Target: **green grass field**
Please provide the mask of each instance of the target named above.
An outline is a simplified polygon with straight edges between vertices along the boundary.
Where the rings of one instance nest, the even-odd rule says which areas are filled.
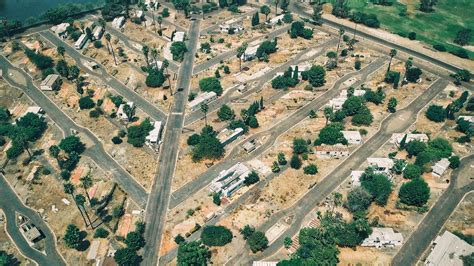
[[[426,13],[419,11],[419,0],[404,0],[402,2],[411,4],[404,4],[397,0],[392,6],[385,6],[375,5],[366,0],[348,0],[348,4],[352,10],[359,11],[370,14],[376,14],[381,23],[381,27],[393,33],[400,34],[404,36],[411,32],[416,32],[418,40],[422,41],[430,45],[441,44],[445,46],[449,51],[456,50],[461,46],[454,45],[453,41],[458,31],[462,28],[474,29],[474,15],[472,15],[474,8],[474,0],[439,0],[435,7],[435,11],[430,13]],[[469,51],[469,57],[474,59],[474,52]],[[471,45],[474,45],[474,36],[471,40]],[[404,12],[406,16],[399,15]]]

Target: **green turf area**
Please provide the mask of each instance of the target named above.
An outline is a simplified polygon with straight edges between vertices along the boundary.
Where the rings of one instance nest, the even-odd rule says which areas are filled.
[[[436,44],[442,44],[450,51],[459,49],[461,47],[454,44],[453,41],[458,31],[462,28],[474,29],[474,15],[472,15],[474,8],[474,0],[438,0],[434,12],[426,13],[419,11],[419,0],[407,0],[403,2],[413,3],[410,7],[395,0],[393,6],[385,6],[375,5],[366,0],[348,0],[349,7],[353,10],[376,15],[381,23],[381,27],[393,33],[399,34],[406,37],[411,32],[416,32],[418,40],[422,41],[432,46]],[[470,59],[474,58],[474,52],[468,51]],[[474,45],[474,36],[469,44]],[[327,2],[332,2],[335,0],[331,0]]]

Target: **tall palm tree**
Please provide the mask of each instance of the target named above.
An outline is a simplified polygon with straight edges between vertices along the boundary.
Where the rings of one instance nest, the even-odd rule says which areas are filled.
[[[203,103],[204,104],[201,104],[200,108],[203,113],[204,113],[205,125],[206,127],[207,125],[207,113],[209,109],[209,106],[207,104]]]
[[[69,182],[63,184],[64,192],[67,194],[71,195],[76,205],[76,206],[80,212],[81,215],[83,219],[86,226],[87,227],[88,227],[88,223],[83,213],[76,200],[74,195],[75,191],[75,188],[73,184]]]
[[[249,43],[245,42],[239,47],[238,47],[237,51],[237,55],[236,55],[239,60],[239,66],[241,72],[242,70],[242,57],[245,53],[246,50],[248,46],[248,44]]]
[[[85,25],[83,21],[81,21],[80,24],[80,28],[83,34],[85,34]]]
[[[339,35],[337,47],[336,52],[336,67],[337,65],[339,55],[339,51],[341,38],[345,32],[345,30],[341,28],[339,30]]]
[[[169,83],[169,87],[171,95],[173,95],[172,91],[172,87],[170,79],[170,75],[168,71],[169,63],[170,62],[166,59],[164,59],[162,63],[162,67],[161,71],[166,71],[166,76]]]
[[[401,85],[402,87],[405,83],[405,79],[407,71],[413,66],[413,62],[411,56],[405,63],[405,69],[402,80]]]
[[[154,47],[151,51],[151,57],[152,55],[154,62],[155,60],[155,66],[157,70],[159,69],[158,64],[158,58],[157,60],[158,54],[158,50],[155,48]]]
[[[397,55],[397,50],[395,49],[391,49],[390,54],[389,52],[390,58],[390,60],[388,65],[387,74],[390,71],[392,59]]]
[[[114,60],[116,66],[117,65],[117,61],[115,55],[115,53],[113,47],[111,43],[111,36],[108,32],[107,34],[106,32],[105,37],[107,41],[108,45],[110,45],[110,46]]]
[[[85,203],[86,199],[85,198],[82,194],[79,194],[75,196],[74,199],[77,206],[82,215],[83,211],[84,212],[86,217],[88,221],[88,223],[92,228],[92,223],[90,218],[85,207]],[[87,221],[86,223],[86,228],[87,226]],[[84,219],[84,216],[83,217]]]
[[[162,16],[158,16],[157,19],[158,25],[159,23],[159,33],[161,37],[162,31],[162,26],[163,18]]]
[[[154,32],[156,32],[156,24],[154,11],[155,9],[155,2],[150,2],[149,4],[151,9],[152,19],[153,24],[154,28]]]
[[[91,206],[91,200],[89,194],[87,190],[92,187],[93,183],[93,181],[90,175],[87,175],[82,177],[81,176],[80,180],[85,193],[89,203]]]
[[[281,1],[279,0],[275,0],[275,15],[278,15],[277,11],[279,2]]]
[[[105,30],[106,24],[106,22],[104,18],[99,18],[98,21],[99,25],[101,26],[103,30]]]
[[[142,51],[144,55],[148,68],[150,68],[149,62],[148,58],[149,60],[149,47],[147,45],[143,45],[142,47]]]

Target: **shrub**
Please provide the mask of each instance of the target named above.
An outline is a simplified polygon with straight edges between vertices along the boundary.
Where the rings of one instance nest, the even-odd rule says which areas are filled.
[[[314,175],[317,174],[318,170],[316,165],[314,164],[309,164],[308,166],[304,167],[304,174],[310,175]]]
[[[117,136],[115,136],[111,139],[114,144],[121,144],[123,142],[121,138]]]
[[[361,68],[361,61],[357,59],[355,62],[355,65],[354,66],[356,70],[360,70]]]
[[[298,155],[294,154],[291,158],[290,163],[290,167],[294,169],[300,169],[300,168],[302,164],[301,160]]]
[[[259,180],[259,174],[258,176],[257,172],[253,171],[246,177],[245,176],[244,184],[248,186],[253,184],[259,182],[260,178]]]
[[[437,50],[437,51],[446,52],[447,50],[445,46],[441,44],[436,44],[432,46],[434,47],[433,48]]]
[[[434,122],[444,122],[446,118],[446,114],[445,109],[441,106],[432,104],[432,105],[429,106],[425,114],[428,119]]]
[[[94,43],[94,47],[98,49],[102,47],[103,45],[101,41],[100,40],[96,40]]]
[[[361,187],[358,187],[350,191],[347,197],[347,202],[346,206],[348,210],[352,213],[355,213],[365,211],[368,209],[372,201],[372,196],[368,191]]]
[[[208,92],[212,91],[216,93],[217,95],[221,95],[223,91],[223,89],[218,79],[214,77],[206,77],[208,78],[204,78],[199,81],[199,86],[201,91]]]
[[[109,230],[108,232],[107,230],[102,228],[103,227],[98,227],[100,228],[97,228],[93,236],[95,238],[107,238],[109,234]]]
[[[202,243],[208,246],[223,246],[231,242],[233,237],[232,233],[230,230],[223,226],[205,226],[203,229],[201,236]]]
[[[416,32],[411,32],[408,34],[408,38],[411,40],[416,40],[416,35],[417,37]]]

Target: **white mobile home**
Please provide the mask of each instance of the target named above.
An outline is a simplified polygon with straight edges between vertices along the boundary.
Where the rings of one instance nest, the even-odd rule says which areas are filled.
[[[103,27],[99,26],[95,28],[93,32],[93,36],[94,40],[98,40],[101,39],[104,31]]]
[[[271,26],[275,26],[278,22],[278,21],[282,21],[284,16],[283,14],[278,16],[277,16],[273,18],[266,22],[267,25]]]
[[[391,142],[398,146],[399,146],[401,142],[405,136],[406,135],[405,143],[407,144],[408,143],[415,140],[423,142],[428,142],[429,139],[427,135],[425,134],[414,134],[410,133],[406,134],[402,133],[395,133],[393,134],[392,135]]]
[[[79,38],[75,43],[74,45],[75,49],[79,50],[83,48],[83,47],[87,41],[88,39],[86,34],[82,34]]]
[[[234,32],[237,33],[243,30],[244,29],[241,19],[235,18],[233,19],[231,19],[219,25],[220,31],[224,33],[228,33],[230,29],[234,29]]]
[[[324,159],[337,158],[337,159],[348,156],[349,152],[348,148],[344,145],[340,144],[335,144],[337,145],[324,145],[316,146],[315,149],[315,153],[318,159],[319,158]]]
[[[160,121],[155,121],[153,124],[153,130],[151,130],[146,138],[146,142],[150,144],[156,144],[159,142],[161,133],[162,126],[162,122]]]
[[[59,37],[63,39],[67,38],[68,35],[67,30],[67,28],[71,25],[68,23],[62,23],[51,27],[50,29]]]
[[[434,165],[432,167],[432,174],[437,177],[441,177],[448,168],[450,164],[449,160],[447,158],[443,158]]]
[[[343,105],[347,99],[346,97],[340,97],[332,99],[331,99],[327,105],[325,106],[331,107],[334,111],[341,110]]]
[[[123,16],[119,17],[117,17],[112,21],[112,25],[113,27],[118,29],[122,28],[123,24],[124,26],[125,21],[125,17]]]
[[[60,88],[62,80],[61,79],[59,75],[55,74],[50,74],[44,79],[40,85],[40,89],[44,91],[48,91],[57,90]]]
[[[437,236],[433,243],[434,246],[425,261],[425,266],[443,266],[447,265],[454,266],[460,266],[464,265],[461,256],[468,256],[474,252],[474,247],[457,236],[446,230],[441,236]]]
[[[359,131],[341,131],[341,132],[346,140],[347,140],[349,144],[359,145],[363,143],[362,137]]]
[[[236,139],[243,134],[243,130],[242,128],[230,129],[224,128],[217,136],[217,137],[223,146],[224,146],[230,143]]]
[[[121,120],[125,122],[129,122],[129,118],[128,117],[124,111],[125,104],[126,106],[127,104],[130,108],[134,108],[134,103],[132,102],[128,102],[124,104],[122,104],[120,105],[118,110],[117,113],[117,117],[121,119]]]
[[[375,227],[377,228],[371,228],[373,229],[372,233],[369,237],[365,239],[361,245],[361,246],[366,247],[374,247],[378,248],[387,247],[401,246],[403,242],[403,235],[400,233],[395,233],[393,229],[391,228],[379,228]]]
[[[392,159],[388,158],[367,158],[367,161],[370,167],[373,167],[375,172],[377,173],[381,173],[389,175],[390,173],[390,171],[394,165],[394,161]]]
[[[217,177],[211,182],[210,187],[210,192],[221,193],[224,197],[229,197],[241,187],[244,183],[245,178],[250,174],[249,168],[241,163],[238,163],[233,166],[227,170],[221,171]]]
[[[256,46],[248,47],[242,56],[243,61],[249,61],[255,58],[256,57],[256,53],[259,46],[257,44]]]
[[[172,41],[175,42],[183,42],[185,39],[185,32],[179,31],[178,31],[173,34],[173,36]]]
[[[199,109],[202,104],[206,104],[216,99],[217,99],[217,95],[215,92],[211,91],[212,92],[206,92],[200,95],[193,100],[187,104],[189,108],[193,111],[195,111]]]

